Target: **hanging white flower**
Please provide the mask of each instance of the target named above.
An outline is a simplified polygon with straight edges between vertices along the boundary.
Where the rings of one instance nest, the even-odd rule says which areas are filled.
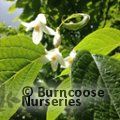
[[[58,67],[58,63],[59,63],[64,66],[65,65],[64,60],[61,53],[60,53],[58,48],[55,48],[55,49],[48,51],[47,52],[46,58],[50,61],[51,61],[51,66],[54,72],[55,71],[56,71]]]
[[[33,41],[36,45],[39,44],[43,37],[43,32],[50,35],[55,35],[55,31],[49,27],[47,26],[46,25],[46,18],[44,14],[39,14],[34,21],[30,22],[31,23],[22,22],[20,23],[26,27],[26,31],[28,31],[32,29],[33,28],[34,28],[32,36]]]
[[[57,47],[61,44],[61,38],[60,33],[58,29],[56,29],[55,35],[53,40],[53,44],[56,48]]]
[[[76,56],[76,51],[74,50],[72,50],[69,55],[69,56],[64,59],[65,64],[66,65],[61,67],[65,68],[71,67],[72,64],[74,59]]]

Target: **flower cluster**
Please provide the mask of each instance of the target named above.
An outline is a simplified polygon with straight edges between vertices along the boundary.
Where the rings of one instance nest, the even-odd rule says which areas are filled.
[[[43,33],[47,33],[46,34],[54,36],[53,40],[53,44],[55,48],[49,51],[46,50],[46,53],[45,58],[49,61],[51,62],[51,66],[54,72],[55,70],[56,72],[58,65],[58,64],[62,64],[61,65],[62,68],[66,68],[70,67],[76,55],[76,54],[75,50],[72,50],[72,51],[68,57],[64,58],[63,58],[62,54],[59,50],[59,46],[61,43],[61,37],[60,32],[58,27],[55,31],[51,28],[46,25],[47,23],[46,18],[44,14],[39,14],[34,21],[33,21],[29,23],[23,22],[23,21],[20,23],[26,27],[26,31],[28,31],[32,29],[32,28],[34,29],[32,35],[32,39],[34,44],[38,45],[41,41],[43,37]]]

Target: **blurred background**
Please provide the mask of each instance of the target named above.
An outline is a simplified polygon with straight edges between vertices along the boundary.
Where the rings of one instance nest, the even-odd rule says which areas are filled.
[[[54,29],[60,25],[61,21],[68,17],[69,16],[74,13],[84,13],[89,14],[91,18],[88,24],[83,28],[76,31],[72,31],[62,28],[60,32],[61,32],[62,40],[61,50],[63,54],[64,57],[68,55],[71,50],[86,36],[92,32],[98,29],[106,27],[112,27],[118,29],[120,29],[120,0],[0,0],[0,37],[4,37],[6,36],[20,34],[24,34],[30,36],[31,36],[32,31],[28,32],[26,32],[24,28],[20,23],[18,20],[20,19],[23,21],[29,22],[35,19],[36,17],[39,13],[43,13],[45,14],[47,18],[47,25]],[[61,81],[64,80],[64,76],[63,78],[56,78],[57,74],[58,76],[62,70],[61,71],[60,66],[56,72],[52,72],[50,65],[51,64],[46,64],[40,72],[34,83],[35,86],[39,86],[50,87],[58,86]],[[26,108],[20,108],[14,115],[10,120],[19,120],[23,119],[28,120],[45,120],[46,118],[46,112],[47,108],[43,107],[30,110]],[[53,38],[47,35],[44,35],[44,39],[41,44],[44,44],[48,50],[53,48],[52,42]],[[59,116],[58,120],[75,120],[75,118],[72,118],[72,115],[68,113],[64,113]]]
[[[13,0],[13,2],[2,0],[0,0],[0,22],[2,22],[6,24],[7,26],[11,26],[16,27],[20,24],[19,23],[17,20],[15,22],[15,18],[19,16],[22,12],[22,9],[17,9],[15,13],[11,14],[10,15],[9,9],[11,5],[15,3]]]

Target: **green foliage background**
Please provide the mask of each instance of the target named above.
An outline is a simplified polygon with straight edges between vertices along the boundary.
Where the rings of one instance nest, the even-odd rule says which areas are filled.
[[[61,29],[62,41],[61,49],[64,56],[67,56],[71,49],[79,43],[85,36],[98,29],[106,27],[112,27],[118,29],[120,29],[120,0],[17,0],[14,5],[10,8],[11,13],[12,12],[17,8],[22,8],[23,12],[20,16],[21,20],[29,22],[29,21],[34,20],[39,13],[43,13],[46,15],[47,19],[48,25],[54,29],[60,25],[61,21],[68,17],[70,15],[76,13],[85,13],[89,14],[91,18],[88,24],[82,29],[76,31],[72,31],[65,29]],[[34,83],[35,85],[39,85],[37,82],[40,78],[43,82],[40,86],[50,87],[57,86],[58,86],[61,81],[65,79],[64,77],[59,78],[55,78],[61,73],[61,71],[60,67],[56,72],[52,72],[51,68],[49,62],[48,64],[44,66],[42,70],[40,71],[38,76]],[[11,120],[15,119],[19,119],[21,120],[21,118],[24,114],[26,117],[26,119],[32,120],[36,120],[41,117],[41,120],[45,120],[45,114],[46,108],[36,110],[35,115],[28,110],[24,110],[26,109],[20,108],[17,112],[11,119]],[[1,23],[0,26],[0,37],[9,36],[9,35],[24,34],[30,36],[31,36],[31,33],[26,33],[23,27],[24,26],[19,26],[19,28],[18,29],[12,28],[10,28],[5,25]],[[47,48],[47,49],[51,49],[53,48],[52,41],[53,38],[46,35],[44,35],[44,38],[42,42]],[[59,120],[68,120],[66,119],[74,120],[69,113],[66,117],[66,114],[62,114],[58,119]],[[10,1],[15,1],[13,0],[7,0]],[[19,117],[16,116],[19,115]]]
[[[19,8],[23,8],[23,12],[20,16],[21,19],[25,21],[30,21],[36,18],[36,17],[39,13],[43,13],[46,14],[48,23],[52,28],[56,28],[61,23],[62,19],[63,19],[74,13],[85,13],[89,14],[91,18],[89,23],[84,29],[76,31],[70,31],[63,29],[61,32],[64,34],[62,43],[63,47],[64,47],[67,49],[74,47],[77,43],[87,35],[93,31],[94,31],[99,28],[107,27],[111,27],[119,29],[120,27],[120,0],[77,0],[34,0],[17,0],[14,6],[15,7]],[[52,40],[51,40],[47,38],[49,37],[45,36],[46,40],[45,38],[44,42],[51,43],[51,46],[48,46],[48,48],[51,48],[52,44]],[[15,1],[13,0],[7,0],[10,1]]]

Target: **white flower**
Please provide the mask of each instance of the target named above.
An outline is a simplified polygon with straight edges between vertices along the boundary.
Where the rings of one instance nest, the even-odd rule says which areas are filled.
[[[54,72],[55,71],[56,71],[58,67],[58,63],[59,63],[64,66],[65,65],[64,60],[61,53],[60,53],[58,48],[55,48],[55,49],[48,51],[47,52],[46,58],[50,61],[51,61],[51,66]]]
[[[64,59],[65,64],[66,65],[61,67],[65,68],[71,67],[72,64],[74,59],[76,56],[76,51],[74,50],[73,49],[70,53],[70,55]]]
[[[53,45],[56,47],[58,47],[61,43],[61,38],[59,30],[57,28],[53,41]]]
[[[29,23],[23,22],[20,23],[26,27],[26,31],[28,31],[32,29],[33,28],[34,28],[32,36],[33,41],[35,44],[39,44],[43,37],[43,32],[50,35],[55,35],[55,31],[49,27],[47,26],[46,25],[46,18],[44,14],[39,14],[35,20]]]

